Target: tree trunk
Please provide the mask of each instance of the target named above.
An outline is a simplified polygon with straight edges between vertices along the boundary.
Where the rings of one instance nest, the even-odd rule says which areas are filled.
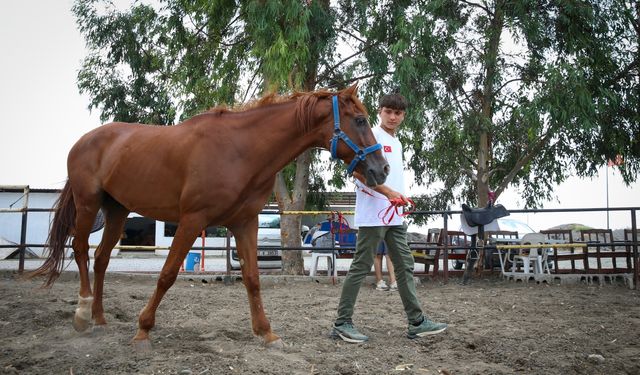
[[[300,211],[304,210],[308,193],[309,183],[309,175],[311,160],[311,150],[307,150],[296,159],[296,168],[292,191],[290,192],[284,179],[284,174],[280,171],[276,177],[274,190],[279,209],[283,211]],[[283,246],[290,247],[301,247],[301,215],[283,215],[281,221],[281,233]],[[282,274],[304,275],[304,264],[301,251],[290,250],[292,251],[283,251],[282,262]],[[314,91],[316,83],[320,49],[313,49],[312,55],[306,66],[298,68],[304,69],[303,91]],[[322,0],[320,4],[324,13],[330,14],[330,0]],[[311,27],[309,31],[311,35],[322,35],[325,30],[315,30]]]
[[[491,153],[492,147],[490,140],[491,138],[490,130],[492,126],[493,108],[492,108],[495,85],[497,77],[496,67],[499,49],[499,45],[504,23],[502,6],[504,1],[496,1],[495,8],[491,22],[487,31],[488,37],[488,41],[485,50],[485,74],[482,94],[480,124],[480,132],[478,150],[477,179],[476,186],[478,197],[478,206],[483,207],[487,205],[490,180]]]
[[[479,139],[478,160],[477,175],[476,188],[478,196],[478,207],[485,207],[487,203],[488,199],[489,186],[488,181],[489,152],[488,137],[486,132],[481,132]]]
[[[282,246],[286,248],[297,247],[301,246],[300,236],[301,230],[301,215],[282,215],[281,220]],[[302,255],[302,251],[292,250],[282,251],[282,274],[289,275],[304,275],[304,261]]]
[[[304,209],[308,192],[309,178],[309,171],[311,159],[311,150],[307,150],[296,159],[296,171],[292,193],[290,193],[282,171],[277,174],[274,190],[279,209],[282,211],[300,211]],[[301,247],[301,215],[282,215],[281,220],[281,243],[283,247]],[[302,256],[302,251],[294,250],[282,251],[282,273],[289,275],[304,275],[304,264]]]

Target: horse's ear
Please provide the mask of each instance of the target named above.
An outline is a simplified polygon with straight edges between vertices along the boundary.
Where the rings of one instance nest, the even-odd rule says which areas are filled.
[[[344,94],[346,94],[348,96],[357,96],[357,92],[358,84],[357,82],[345,89],[344,90]]]

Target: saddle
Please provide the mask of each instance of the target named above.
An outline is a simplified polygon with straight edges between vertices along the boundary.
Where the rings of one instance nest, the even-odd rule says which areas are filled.
[[[105,225],[105,218],[102,210],[101,208],[98,212],[93,224],[90,232],[93,233],[98,231],[102,229]]]
[[[484,208],[472,208],[465,204],[462,204],[462,209],[464,217],[466,221],[469,226],[474,227],[481,225],[486,225],[499,218],[504,217],[510,215],[506,208],[500,204],[495,205],[491,205]]]

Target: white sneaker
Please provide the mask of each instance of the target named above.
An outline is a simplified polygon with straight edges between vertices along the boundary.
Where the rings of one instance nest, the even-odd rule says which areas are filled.
[[[380,281],[376,283],[376,290],[378,290],[385,291],[389,289],[389,288],[384,280],[380,280]]]
[[[389,285],[389,290],[392,291],[396,291],[398,290],[397,283],[398,282],[394,282]]]

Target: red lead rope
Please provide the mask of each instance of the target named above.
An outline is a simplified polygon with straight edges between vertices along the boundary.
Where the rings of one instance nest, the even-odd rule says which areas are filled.
[[[378,217],[382,220],[383,224],[388,225],[393,219],[395,215],[402,217],[408,216],[413,213],[416,209],[416,205],[412,199],[408,198],[409,203],[405,204],[401,198],[396,198],[389,200],[389,206],[378,213]],[[362,188],[361,191],[370,196],[377,199],[384,199],[375,196],[369,192]],[[402,213],[398,211],[401,206],[405,208]]]
[[[380,211],[378,216],[386,226],[387,225],[390,224],[396,214],[401,217],[406,216],[414,212],[416,207],[414,201],[408,197],[409,204],[405,204],[401,198],[395,198],[390,200],[389,199],[390,204],[387,208]],[[399,212],[399,207],[404,207],[403,212]]]
[[[343,233],[343,228],[350,228],[349,223],[347,219],[343,215],[341,212],[335,211],[337,212],[331,213],[330,221],[333,223],[336,215],[337,215],[338,219],[337,221],[338,225],[338,238],[340,239]],[[330,230],[331,234],[335,239],[335,233],[333,224],[332,223]]]

